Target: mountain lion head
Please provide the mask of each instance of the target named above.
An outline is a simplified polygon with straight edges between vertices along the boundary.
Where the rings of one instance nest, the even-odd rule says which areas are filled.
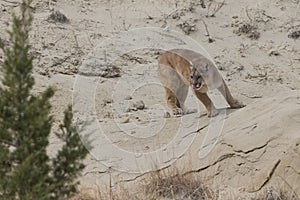
[[[195,66],[192,62],[188,62],[190,63],[190,75],[191,85],[194,90],[199,90],[205,85],[205,81],[203,77],[204,77],[208,70],[208,63],[205,63],[200,66]]]

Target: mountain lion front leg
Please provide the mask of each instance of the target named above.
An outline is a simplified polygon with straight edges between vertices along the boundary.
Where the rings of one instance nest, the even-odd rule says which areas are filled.
[[[230,92],[229,89],[224,80],[223,79],[223,83],[218,89],[222,94],[232,109],[233,108],[241,108],[245,106],[245,105],[234,98],[233,97]]]
[[[198,99],[203,103],[207,110],[207,113],[208,117],[213,117],[219,114],[219,112],[215,107],[213,103],[207,94],[208,93],[201,93],[200,91],[194,90],[194,92]]]

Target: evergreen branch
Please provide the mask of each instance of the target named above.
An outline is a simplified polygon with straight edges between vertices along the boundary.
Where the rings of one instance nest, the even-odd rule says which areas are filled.
[[[73,117],[71,105],[65,112],[64,124],[60,125],[61,134],[57,134],[64,144],[61,150],[59,150],[56,157],[50,160],[45,149],[49,146],[49,137],[53,123],[53,118],[50,114],[51,105],[50,99],[54,94],[53,88],[48,88],[38,96],[32,95],[31,91],[35,82],[32,73],[33,65],[32,61],[33,59],[29,54],[30,47],[29,42],[29,34],[32,18],[30,7],[31,0],[23,0],[21,4],[21,15],[13,15],[12,31],[8,31],[10,39],[10,45],[6,47],[1,39],[0,42],[0,48],[4,54],[4,60],[1,64],[2,80],[3,87],[0,85],[0,197],[4,199],[62,199],[70,197],[77,191],[76,187],[79,182],[75,180],[80,174],[84,166],[81,162],[86,156],[88,152],[81,141],[79,136],[76,131],[76,127],[72,123]]]

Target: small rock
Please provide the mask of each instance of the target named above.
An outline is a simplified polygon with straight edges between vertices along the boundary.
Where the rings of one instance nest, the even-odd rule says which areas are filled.
[[[167,110],[164,114],[164,118],[170,118],[171,116],[171,115]]]
[[[221,71],[225,70],[224,66],[218,66],[218,69]]]
[[[125,108],[124,112],[127,113],[131,111],[132,110],[128,107],[129,108]]]
[[[241,71],[244,70],[244,66],[242,65],[238,66],[236,69],[237,71]]]
[[[270,56],[274,55],[275,56],[279,56],[280,54],[277,50],[271,49],[268,54]]]
[[[129,107],[130,111],[137,111],[137,105],[135,103],[131,102],[130,101],[130,106]]]
[[[131,100],[133,98],[129,95],[126,95],[124,99],[127,100]]]
[[[209,37],[208,39],[208,43],[211,43],[215,41],[213,38]]]
[[[110,104],[114,101],[111,99],[104,99],[103,102],[104,105]]]
[[[130,117],[128,116],[123,116],[122,118],[121,116],[120,123],[128,123],[130,121]]]
[[[136,104],[136,108],[140,110],[143,110],[145,107],[145,105],[143,101],[141,100],[139,101],[137,101]]]

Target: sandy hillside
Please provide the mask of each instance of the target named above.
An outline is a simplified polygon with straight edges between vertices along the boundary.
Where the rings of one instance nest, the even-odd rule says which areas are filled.
[[[31,34],[32,54],[35,58],[36,92],[42,91],[48,86],[54,86],[57,90],[53,101],[53,115],[58,119],[53,131],[57,131],[57,125],[67,104],[73,103],[76,120],[79,125],[89,122],[80,134],[91,133],[93,148],[89,157],[85,161],[87,166],[81,178],[81,189],[95,193],[100,190],[107,191],[110,180],[113,186],[122,185],[130,191],[135,192],[135,185],[145,180],[149,171],[176,166],[179,171],[201,177],[214,191],[218,191],[218,199],[232,199],[237,196],[248,198],[255,196],[259,192],[272,188],[287,190],[292,195],[300,197],[300,46],[300,0],[225,1],[213,0],[166,1],[138,0],[74,0],[50,1],[34,0],[32,4],[34,19]],[[171,48],[189,48],[201,51],[213,60],[235,97],[245,103],[247,107],[237,110],[226,110],[227,105],[217,91],[210,91],[211,98],[221,110],[220,116],[210,119],[206,117],[204,107],[198,102],[190,91],[186,104],[188,108],[196,108],[198,112],[178,118],[165,118],[164,114],[167,110],[164,98],[164,91],[157,78],[157,59],[162,52]],[[11,14],[18,11],[18,0],[0,0],[0,38],[6,43],[8,38],[5,31],[11,24]],[[59,144],[53,134],[51,141],[50,154],[54,154]]]

